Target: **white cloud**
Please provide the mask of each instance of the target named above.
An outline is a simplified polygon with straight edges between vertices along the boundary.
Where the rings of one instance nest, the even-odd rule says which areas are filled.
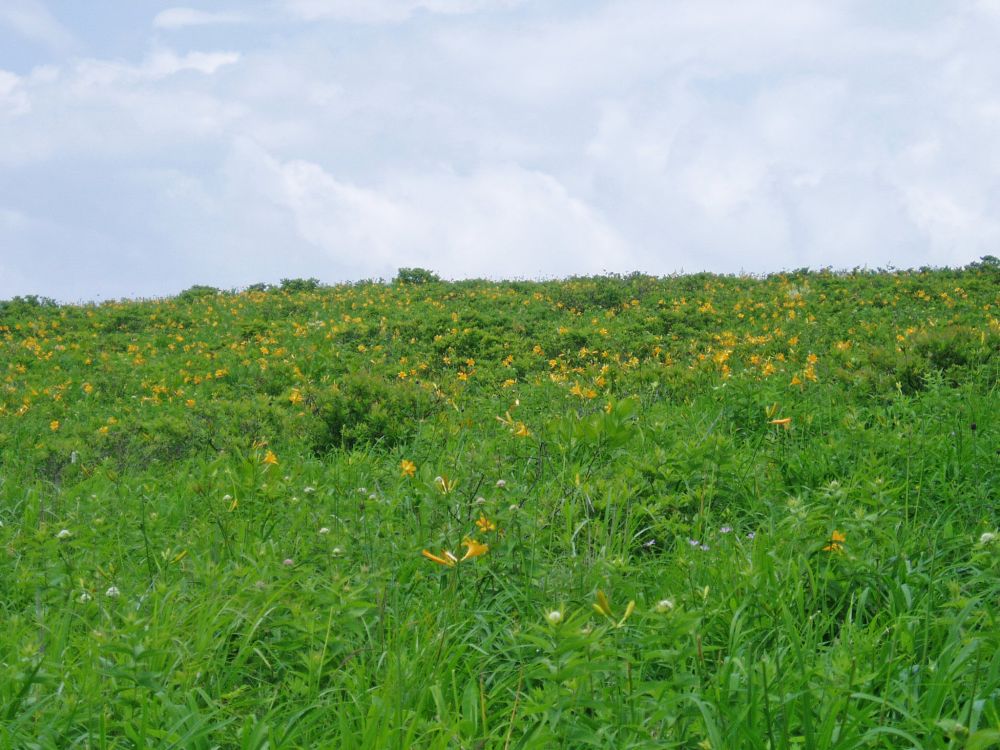
[[[994,216],[992,206],[983,204],[983,196],[963,195],[961,190],[940,185],[923,184],[903,187],[903,200],[911,220],[920,228],[929,242],[934,262],[947,263],[958,247],[977,256],[994,253],[1000,243],[1000,224]]]
[[[139,82],[161,80],[185,71],[191,71],[207,75],[212,75],[224,66],[236,64],[240,59],[240,54],[236,52],[190,52],[182,56],[169,49],[161,49],[150,54],[143,63],[137,65],[93,59],[85,59],[75,65],[76,80],[82,85],[105,88],[121,84],[133,84]]]
[[[23,89],[20,77],[10,72],[0,69],[0,114],[19,115],[24,114],[30,110],[30,105],[27,95]]]
[[[393,273],[399,266],[420,265],[431,267],[448,277],[558,275],[570,267],[581,273],[626,267],[629,258],[624,243],[593,209],[571,195],[551,176],[512,165],[484,165],[467,176],[443,169],[434,173],[400,173],[391,175],[375,186],[364,187],[337,178],[315,163],[298,160],[283,162],[244,142],[234,156],[230,178],[243,185],[254,185],[258,197],[287,211],[299,238],[322,250],[331,263],[361,275]]]
[[[0,10],[0,25],[6,26],[25,38],[44,44],[53,50],[68,50],[76,45],[74,35],[58,21],[39,0],[4,0]]]
[[[153,18],[153,27],[168,30],[175,30],[193,26],[197,26],[244,23],[248,20],[247,16],[241,13],[227,12],[212,12],[183,7],[171,7],[160,12]]]
[[[974,7],[983,14],[994,19],[1000,19],[1000,0],[975,0]]]
[[[118,172],[128,160],[144,153],[147,158],[188,147],[192,141],[219,137],[244,116],[246,108],[215,92],[221,84],[213,80],[224,68],[235,67],[242,57],[236,52],[189,52],[182,55],[170,50],[158,49],[138,63],[92,59],[74,60],[61,67],[43,66],[20,78],[0,71],[0,165],[44,163],[57,156],[64,159],[106,160],[105,172]]]
[[[285,0],[285,7],[297,17],[307,20],[331,19],[366,23],[401,22],[422,11],[427,13],[447,15],[461,15],[509,9],[519,5],[526,0]]]
[[[963,264],[1000,246],[1000,167],[998,59],[994,53],[998,0],[978,0],[889,12],[862,3],[804,0],[775,12],[771,1],[605,0],[535,4],[505,0],[269,0],[251,9],[233,3],[233,13],[171,7],[159,14],[142,51],[109,49],[98,59],[75,57],[29,72],[0,72],[0,202],[29,220],[4,228],[4,265],[35,281],[32,291],[86,295],[86,284],[118,285],[118,294],[165,293],[198,282],[226,286],[298,275],[331,279],[390,275],[401,265],[426,265],[446,275],[526,276],[620,270],[765,270],[803,266]],[[158,31],[217,22],[211,33],[222,51],[171,50],[157,46]],[[58,282],[75,237],[99,259],[99,272]],[[277,26],[227,26],[237,14],[268,13]],[[102,204],[78,209],[81,192],[102,196]],[[386,24],[363,30],[336,21]],[[37,247],[51,259],[31,267]]]

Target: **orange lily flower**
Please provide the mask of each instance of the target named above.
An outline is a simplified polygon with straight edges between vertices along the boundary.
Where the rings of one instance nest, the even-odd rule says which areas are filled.
[[[446,550],[442,552],[443,556],[438,556],[424,549],[421,554],[428,559],[439,564],[449,567],[453,567],[458,563],[458,558],[451,552]]]
[[[485,533],[496,529],[495,523],[487,518],[482,514],[479,519],[477,519],[475,523],[481,533]]]
[[[489,546],[486,544],[478,542],[470,538],[463,539],[463,546],[467,548],[465,555],[461,559],[461,562],[471,558],[481,556],[489,551]]]
[[[846,536],[837,530],[834,530],[831,535],[830,541],[823,549],[823,551],[841,552],[843,548],[843,545],[846,540]]]

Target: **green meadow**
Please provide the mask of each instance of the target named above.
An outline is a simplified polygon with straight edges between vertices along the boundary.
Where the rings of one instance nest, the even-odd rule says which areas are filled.
[[[329,286],[304,278],[232,292],[196,286],[173,298],[66,306],[33,296],[0,302],[0,747],[7,748],[816,748],[1000,748],[1000,262],[989,256],[962,269],[792,272],[768,276],[603,276],[551,281],[443,281],[423,269],[402,269],[393,281]]]

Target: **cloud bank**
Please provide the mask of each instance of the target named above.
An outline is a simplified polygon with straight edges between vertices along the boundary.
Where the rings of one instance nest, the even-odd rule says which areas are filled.
[[[1000,28],[1000,8],[994,0],[885,8],[850,2],[803,1],[776,14],[771,3],[624,1],[538,4],[501,0],[279,0],[198,9],[162,6],[147,12],[141,25],[103,17],[99,39],[53,5],[17,0],[0,17],[18,52],[0,55],[0,297],[36,292],[64,299],[169,294],[197,282],[229,287],[301,275],[333,280],[392,276],[399,266],[426,266],[448,277],[537,277],[620,270],[760,272],[800,267],[960,265],[995,252],[1000,241],[1000,144],[995,137],[1000,120],[1000,61],[992,51]]]

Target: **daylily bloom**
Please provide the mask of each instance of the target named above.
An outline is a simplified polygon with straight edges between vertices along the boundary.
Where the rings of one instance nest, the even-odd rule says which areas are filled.
[[[457,563],[486,554],[489,550],[489,546],[467,537],[463,541],[463,546],[466,547],[466,552],[462,558],[458,558],[455,554],[448,550],[443,550],[441,555],[437,555],[426,549],[422,550],[421,554],[428,559],[439,564],[449,567],[454,567]]]
[[[841,552],[843,548],[843,544],[846,540],[846,536],[837,530],[834,530],[831,535],[830,541],[823,549],[823,551]]]
[[[475,522],[480,532],[484,533],[495,530],[496,526],[494,522],[481,515]]]
[[[489,546],[486,544],[478,542],[470,538],[463,539],[463,545],[467,550],[461,559],[462,561],[482,555],[489,551]]]
[[[274,452],[270,450],[268,450],[263,457],[262,462],[267,465],[274,465],[278,464],[278,460]]]
[[[401,476],[406,477],[414,477],[416,470],[416,465],[411,461],[407,459],[403,459],[400,463],[400,468]]]
[[[435,555],[426,549],[424,549],[421,554],[428,559],[439,564],[449,567],[453,567],[458,563],[458,558],[451,552],[446,550],[442,552],[442,556]]]
[[[785,428],[785,429],[789,429],[792,419],[791,417],[786,417],[782,418],[778,418],[770,420],[770,424],[779,425]]]

